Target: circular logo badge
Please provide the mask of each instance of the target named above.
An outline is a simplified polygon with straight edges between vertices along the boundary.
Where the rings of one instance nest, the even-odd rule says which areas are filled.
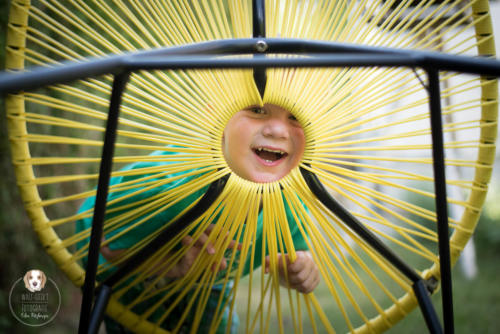
[[[46,276],[43,271],[34,269],[27,272],[24,277],[18,279],[13,285],[10,291],[9,298],[9,303],[10,309],[14,317],[23,324],[30,326],[42,326],[53,320],[59,311],[61,300],[60,292],[54,281]]]

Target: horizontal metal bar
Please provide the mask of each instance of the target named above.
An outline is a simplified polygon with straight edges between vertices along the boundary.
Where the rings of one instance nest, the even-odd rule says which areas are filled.
[[[198,54],[211,55],[237,54],[253,52],[251,49],[254,45],[250,46],[247,38],[246,42],[241,41],[235,43],[236,40],[222,40],[198,43],[181,46],[144,50],[115,55],[111,55],[103,57],[91,57],[84,61],[70,61],[64,62],[59,65],[51,67],[40,66],[29,68],[24,72],[6,71],[0,74],[0,94],[16,93],[20,91],[27,91],[55,84],[61,84],[93,77],[109,74],[115,74],[123,72],[123,62],[130,57],[163,57],[181,55],[194,55]]]
[[[412,57],[405,57],[397,55],[343,55],[333,54],[331,55],[312,55],[308,58],[268,58],[264,57],[252,58],[216,58],[207,55],[158,57],[154,56],[137,57],[133,56],[108,59],[93,62],[72,64],[62,67],[44,68],[18,74],[8,74],[0,77],[0,92],[7,93],[15,93],[21,91],[26,91],[47,86],[108,74],[115,74],[123,71],[156,70],[200,69],[221,68],[229,69],[240,68],[292,67],[323,67],[396,66],[418,66],[418,61]]]
[[[124,59],[122,64],[124,68],[133,71],[141,70],[170,69],[176,70],[181,69],[195,69],[226,68],[230,69],[241,68],[294,67],[364,67],[381,66],[385,67],[400,66],[414,67],[419,65],[419,60],[414,57],[405,57],[398,55],[362,55],[340,54],[323,54],[319,55],[313,54],[306,58],[271,58],[267,57],[251,58],[215,58],[211,56],[175,57],[164,59],[159,59],[154,57],[142,58],[132,58]]]
[[[267,46],[266,54],[299,54],[322,53],[334,53],[374,55],[380,54],[391,55],[398,55],[406,57],[414,57],[418,58],[423,62],[418,66],[425,67],[431,67],[438,70],[445,70],[463,73],[500,77],[500,62],[498,59],[474,56],[448,54],[439,52],[422,50],[404,49],[339,42],[320,41],[299,39],[271,38],[253,38],[251,39],[234,39],[206,42],[168,49],[154,51],[154,53],[149,50],[149,55],[186,54],[209,54],[201,50],[208,50],[212,54],[245,54],[258,52],[257,46],[257,42],[265,42]]]
[[[288,39],[257,38],[255,39],[233,39],[213,41],[174,47],[134,52],[102,58],[95,58],[82,62],[69,62],[53,67],[36,67],[27,72],[15,73],[3,72],[0,76],[0,93],[13,93],[107,74],[116,74],[128,68],[138,68],[141,59],[149,61],[148,69],[152,69],[155,62],[163,69],[186,68],[193,68],[198,56],[203,61],[203,65],[195,68],[210,68],[214,67],[225,68],[246,67],[250,68],[273,67],[279,66],[288,67],[343,66],[408,66],[429,68],[496,77],[500,77],[500,61],[493,59],[452,55],[434,52],[387,48],[342,43]],[[288,58],[252,59],[210,59],[216,64],[212,66],[207,55],[232,55],[257,53],[256,45],[258,41],[265,41],[268,46],[267,53],[311,54],[322,53],[311,58],[295,58],[295,62]],[[190,60],[185,57],[170,59],[170,57],[191,55]],[[175,67],[168,65],[175,61],[182,62]],[[373,57],[371,61],[365,59]]]

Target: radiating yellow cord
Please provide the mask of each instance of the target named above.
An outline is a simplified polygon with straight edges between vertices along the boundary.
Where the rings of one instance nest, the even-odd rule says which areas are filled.
[[[435,211],[423,202],[434,201],[430,123],[424,71],[401,68],[345,68],[267,68],[266,93],[261,97],[254,82],[252,69],[211,70],[143,71],[133,73],[123,96],[112,176],[125,179],[109,188],[111,196],[126,192],[108,202],[108,213],[115,216],[106,220],[104,248],[194,194],[195,200],[175,215],[179,217],[201,200],[200,192],[222,177],[229,176],[222,194],[206,212],[118,283],[108,311],[129,329],[165,332],[161,324],[182,301],[186,305],[174,323],[174,333],[190,318],[193,334],[201,326],[213,283],[222,287],[208,331],[215,334],[228,308],[230,323],[238,305],[242,331],[250,332],[349,332],[376,333],[392,326],[416,305],[410,281],[320,203],[308,188],[298,168],[313,172],[332,195],[358,220],[406,260],[418,273],[439,278]],[[35,229],[48,252],[76,285],[83,284],[84,271],[80,262],[88,255],[88,244],[83,246],[90,235],[90,228],[75,234],[75,222],[92,217],[92,209],[76,213],[83,200],[94,196],[113,77],[105,75],[7,97],[6,107],[13,161],[21,194]],[[185,45],[200,42],[252,37],[252,2],[236,0],[72,1],[41,0],[36,3],[14,0],[11,6],[6,68],[19,71],[32,66],[50,66],[146,49]],[[468,55],[494,55],[494,43],[487,1],[296,1],[266,0],[266,36],[426,50]],[[499,86],[494,80],[445,72],[441,75],[446,165],[458,169],[458,175],[447,179],[449,205],[458,208],[462,216],[449,218],[453,263],[473,232],[484,201],[494,158]],[[307,145],[300,165],[280,181],[258,185],[234,175],[223,157],[221,145],[225,126],[234,114],[247,106],[273,103],[291,111],[303,126]],[[286,254],[292,263],[297,257],[292,231],[295,227],[304,239],[321,274],[321,286],[306,296],[280,285],[277,254]],[[208,239],[217,249],[214,255],[206,251],[207,243],[186,276],[175,280],[164,279],[189,250],[178,245],[188,234],[196,241],[214,223]],[[131,257],[169,226],[165,224],[123,252],[119,258],[100,264],[98,274],[104,276]],[[122,171],[125,165],[138,162],[158,165]],[[212,268],[226,258],[228,269],[222,275]],[[269,273],[254,267],[256,262],[265,264],[269,253]],[[259,214],[262,218],[262,245],[257,242]],[[169,183],[193,178],[178,187],[168,188]],[[231,240],[237,240],[241,249],[228,249]],[[269,57],[302,57],[306,55],[274,54]],[[150,196],[145,194],[161,187],[169,189]],[[134,196],[146,197],[129,204]],[[251,271],[243,278],[246,264]]]

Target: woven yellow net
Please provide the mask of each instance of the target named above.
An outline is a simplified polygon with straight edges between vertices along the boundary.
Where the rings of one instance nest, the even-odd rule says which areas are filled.
[[[380,332],[395,324],[416,306],[410,282],[328,210],[311,194],[298,167],[314,172],[332,195],[425,278],[439,278],[428,101],[421,81],[425,74],[402,68],[370,68],[306,69],[267,69],[267,86],[261,98],[250,70],[211,70],[143,71],[132,74],[122,105],[112,176],[123,181],[110,187],[109,215],[104,226],[107,247],[130,231],[147,230],[147,223],[183,202],[190,202],[171,218],[177,217],[194,205],[213,181],[229,175],[224,191],[208,210],[116,286],[106,313],[129,329],[140,332],[180,330],[188,319],[193,333],[200,325],[214,283],[230,298],[219,298],[208,327],[214,332],[224,317],[224,306],[239,314],[241,331],[318,332]],[[77,211],[83,201],[94,196],[112,77],[104,76],[8,96],[7,109],[13,161],[25,206],[42,243],[58,265],[77,286],[82,286],[85,273],[81,260],[87,257],[90,228],[76,229],[77,222],[92,217],[92,209]],[[251,1],[15,1],[11,2],[7,48],[7,69],[18,70],[36,65],[47,66],[138,50],[252,36]],[[308,39],[438,51],[455,54],[494,56],[494,44],[487,1],[266,1],[267,37]],[[473,232],[485,198],[495,150],[498,87],[495,78],[464,76],[457,73],[441,73],[442,97],[450,211],[451,255],[454,263]],[[223,156],[221,142],[225,126],[234,114],[247,106],[271,103],[291,111],[302,125],[307,143],[301,164],[278,182],[256,184],[232,173]],[[309,295],[280,287],[276,271],[267,274],[253,263],[264,263],[267,248],[271,268],[277,267],[277,253],[288,253],[293,262],[295,251],[291,228],[304,238],[321,274],[321,284]],[[218,251],[213,255],[202,253],[185,277],[173,280],[163,277],[187,251],[178,245],[188,234],[195,240],[214,223],[210,240]],[[102,260],[98,277],[104,277],[162,231],[170,222],[142,235],[113,262]],[[224,257],[228,260],[225,275],[210,269]],[[239,240],[241,250],[230,246],[230,240]],[[164,187],[189,177],[177,187]],[[175,316],[170,329],[164,323]],[[129,169],[130,163],[139,163],[141,167]]]

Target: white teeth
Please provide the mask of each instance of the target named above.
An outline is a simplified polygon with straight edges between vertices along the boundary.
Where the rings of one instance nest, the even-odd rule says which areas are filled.
[[[275,153],[281,154],[285,154],[285,152],[280,150],[275,150],[266,148],[262,148],[260,147],[256,149],[260,152],[264,150],[265,151]]]

